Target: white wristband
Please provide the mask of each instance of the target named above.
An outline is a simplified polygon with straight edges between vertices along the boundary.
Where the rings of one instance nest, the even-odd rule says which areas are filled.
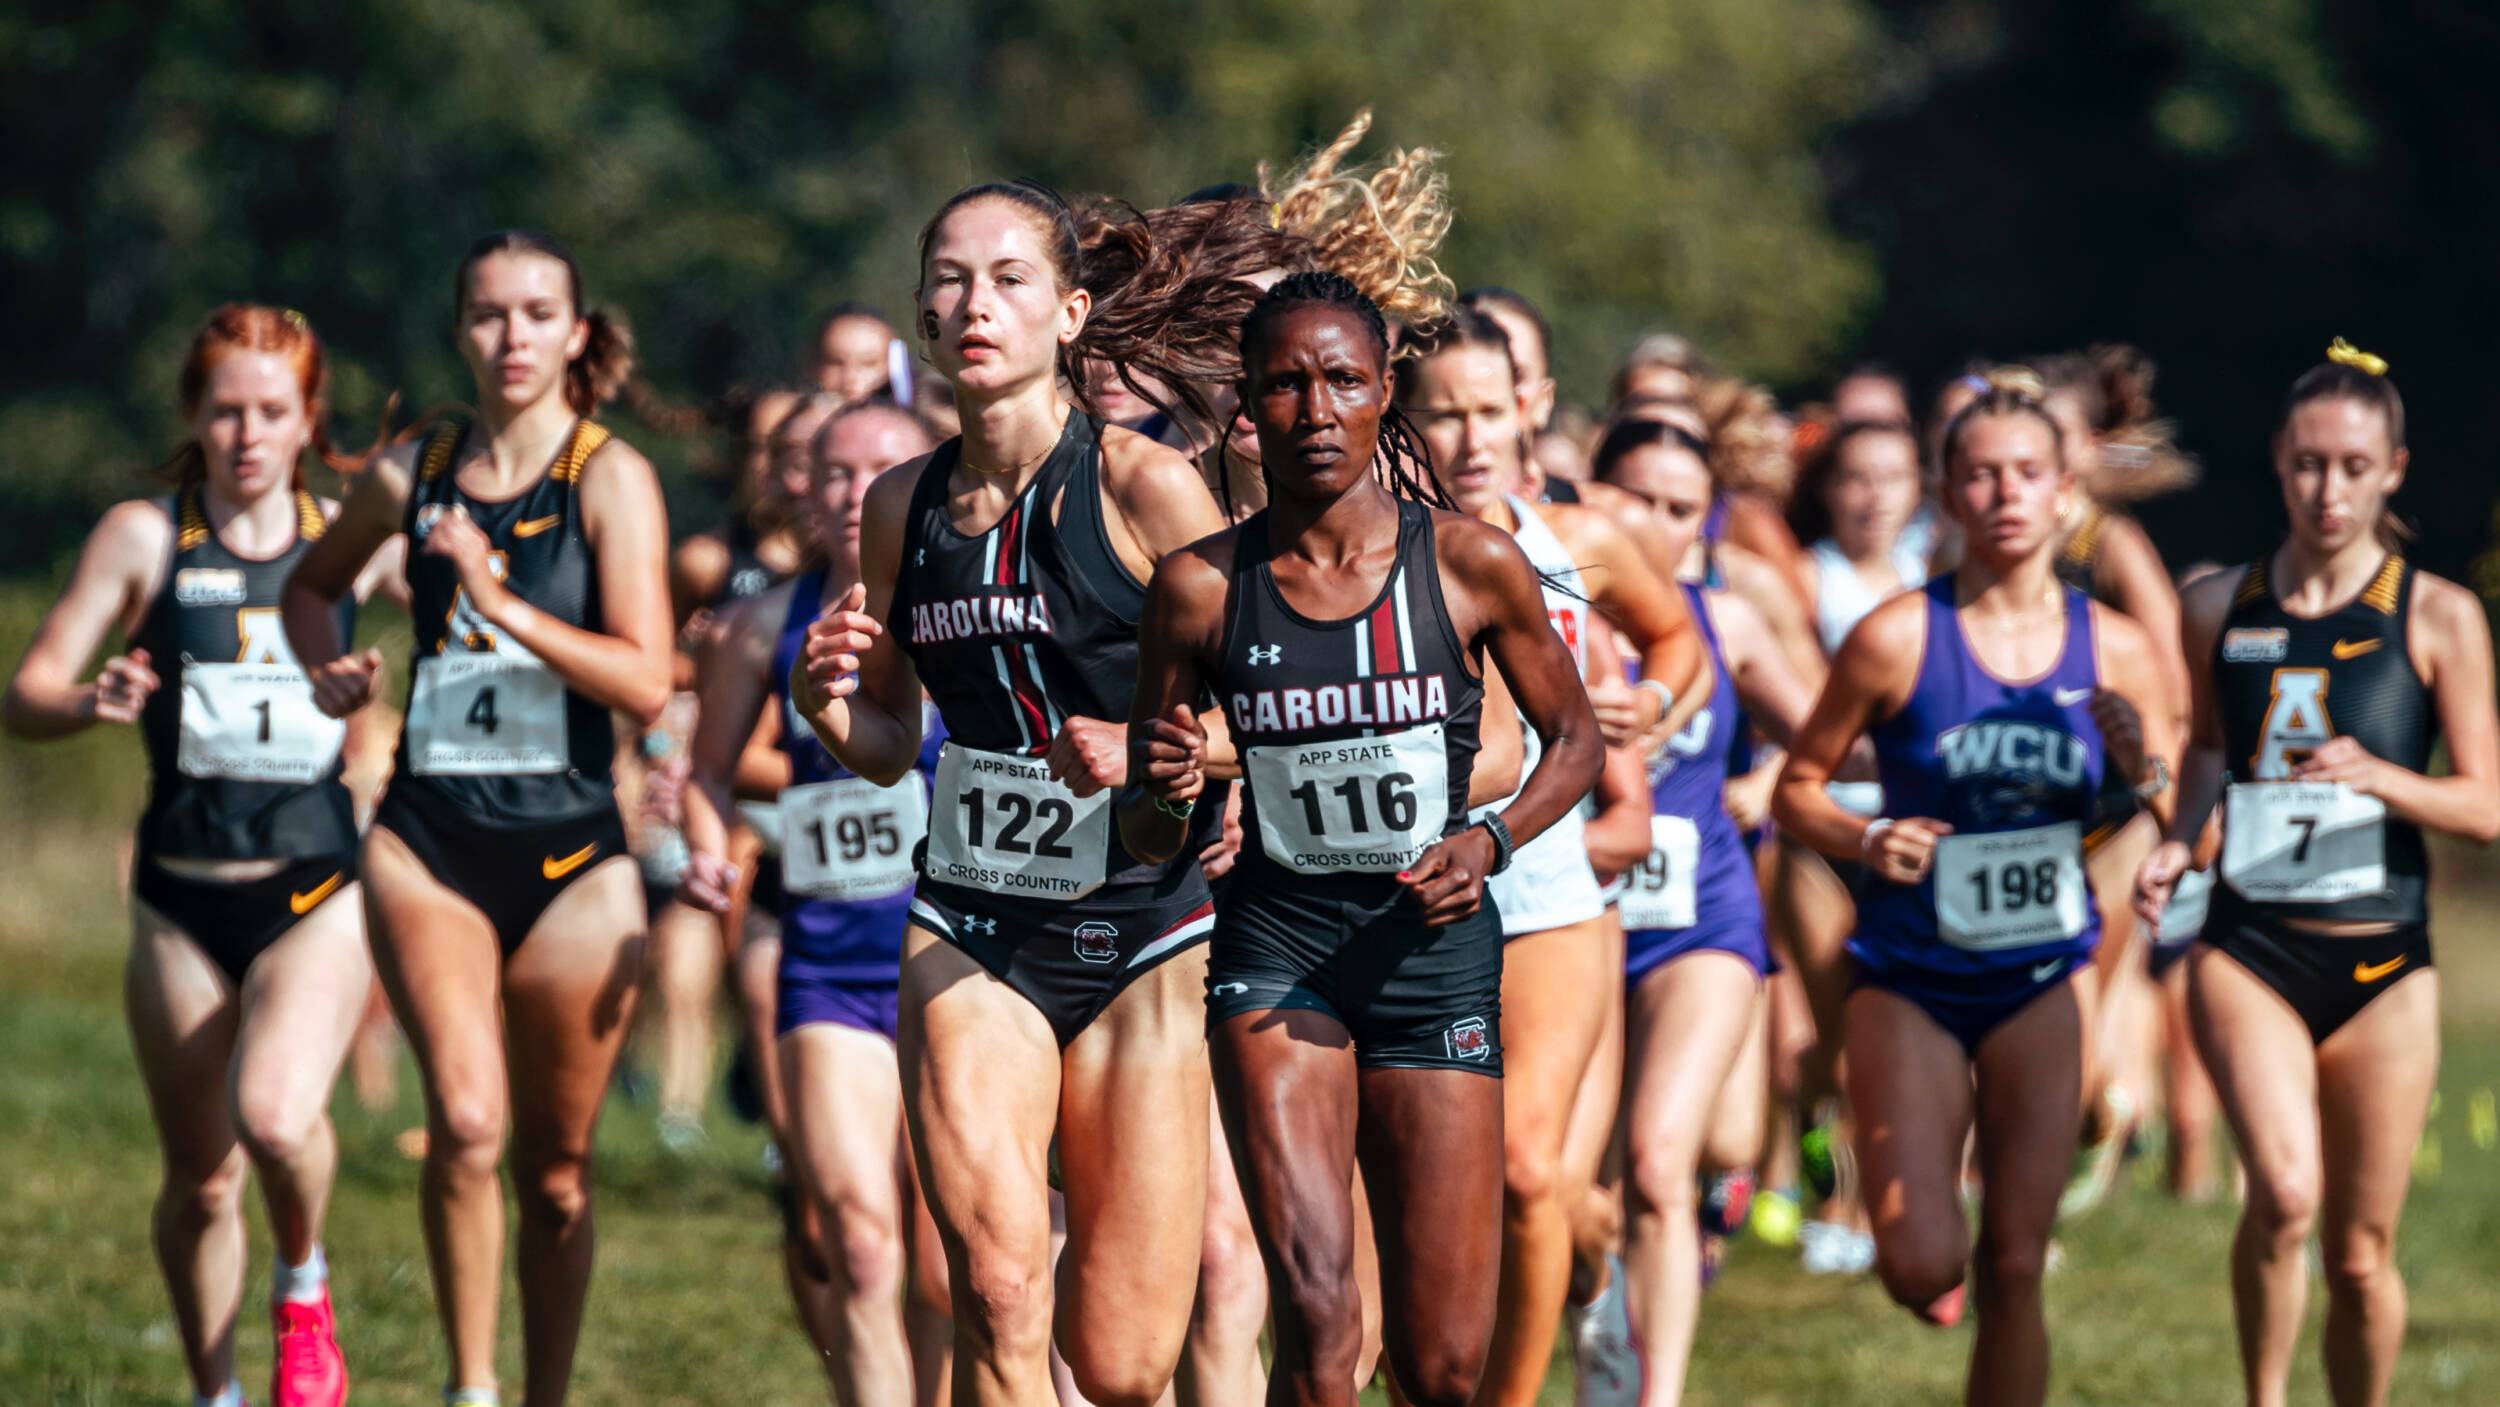
[[[1651,679],[1643,679],[1638,682],[1636,689],[1654,692],[1659,700],[1660,723],[1663,723],[1672,710],[1676,697],[1672,689],[1662,681]]]
[[[1871,852],[1874,845],[1881,835],[1892,827],[1895,822],[1890,818],[1878,818],[1868,823],[1861,836],[1860,847],[1861,863],[1872,864]]]

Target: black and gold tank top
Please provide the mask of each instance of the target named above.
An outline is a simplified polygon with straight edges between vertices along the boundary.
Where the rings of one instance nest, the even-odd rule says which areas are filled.
[[[492,502],[466,494],[457,483],[457,466],[469,426],[448,421],[428,436],[411,490],[406,524],[415,644],[408,718],[399,744],[394,785],[424,785],[485,825],[517,828],[573,819],[613,805],[613,726],[608,708],[574,691],[516,640],[504,636],[466,603],[452,562],[422,550],[427,535],[445,514],[463,513],[490,538],[497,576],[523,600],[565,624],[596,632],[604,629],[598,572],[582,526],[579,487],[586,464],[610,436],[603,427],[582,419],[539,481],[512,498]]]
[[[315,858],[346,854],[357,845],[352,805],[340,778],[344,724],[320,714],[283,629],[280,604],[286,577],[328,524],[315,497],[295,491],[296,536],[287,550],[269,559],[245,558],[222,545],[208,519],[202,489],[192,487],[158,501],[175,525],[174,550],[166,580],[148,604],[128,643],[147,650],[162,685],[144,705],[140,722],[151,765],[151,792],[138,837],[142,854],[205,860]],[[352,596],[335,607],[341,641],[352,638],[356,607]]]

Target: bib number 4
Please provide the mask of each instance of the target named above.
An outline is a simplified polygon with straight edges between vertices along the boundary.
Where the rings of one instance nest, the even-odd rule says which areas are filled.
[[[406,722],[412,771],[422,775],[471,775],[560,772],[570,768],[563,682],[539,661],[505,654],[448,654],[421,659],[417,665]]]

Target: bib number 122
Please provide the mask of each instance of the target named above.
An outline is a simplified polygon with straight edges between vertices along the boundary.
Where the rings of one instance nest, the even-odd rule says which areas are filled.
[[[994,838],[987,837],[989,791],[977,787],[961,792],[959,799],[964,811],[967,839],[974,848],[1057,859],[1073,858],[1074,850],[1063,843],[1075,820],[1074,809],[1064,800],[1048,797],[1035,801],[1015,791],[1000,791],[994,796],[1002,821]],[[1028,842],[1024,835],[1038,821],[1043,828],[1039,836]]]

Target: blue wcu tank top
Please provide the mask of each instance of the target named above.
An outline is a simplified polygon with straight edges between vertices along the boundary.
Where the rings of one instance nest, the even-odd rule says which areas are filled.
[[[1622,909],[1626,929],[1760,929],[1762,912],[1751,861],[1723,801],[1732,755],[1731,736],[1746,728],[1730,670],[1702,588],[1687,583],[1681,588],[1702,638],[1713,677],[1711,699],[1647,763],[1653,806],[1653,851],[1632,879]],[[1689,893],[1689,916],[1681,900]]]
[[[2098,940],[2098,919],[2083,872],[2081,840],[2091,820],[2105,765],[2104,745],[2089,706],[2099,684],[2089,598],[2063,585],[2066,642],[2053,667],[2037,679],[2010,683],[1991,674],[1971,651],[1957,612],[1954,574],[1926,585],[1927,636],[1917,682],[1903,708],[1871,730],[1889,817],[1940,819],[1955,829],[1939,843],[1929,874],[1916,885],[1894,884],[1870,872],[1859,896],[1858,927],[1848,951],[1871,968],[1909,966],[1947,974],[1993,972],[2091,952]]]
[[[923,707],[924,739],[915,770],[890,790],[873,788],[835,760],[792,706],[788,681],[809,627],[821,612],[825,572],[820,567],[795,580],[771,665],[772,700],[783,716],[779,747],[792,761],[792,786],[782,795],[783,936],[786,958],[805,964],[830,981],[889,984],[897,980],[901,946],[918,869],[915,853],[925,831],[929,784],[946,733],[931,707]],[[823,805],[806,805],[808,789],[846,783],[843,790],[823,792]]]

